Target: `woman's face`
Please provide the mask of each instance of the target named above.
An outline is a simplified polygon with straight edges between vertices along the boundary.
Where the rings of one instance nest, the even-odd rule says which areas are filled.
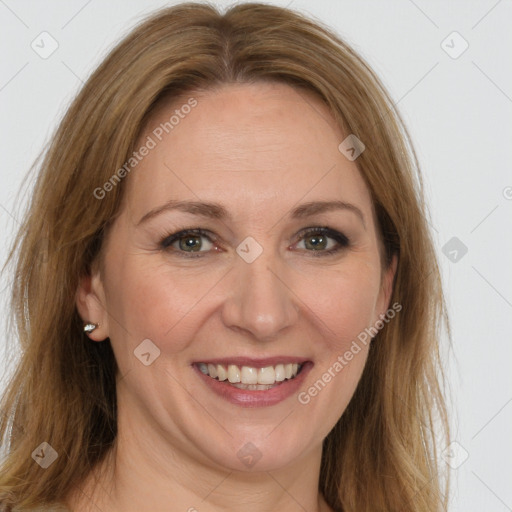
[[[240,470],[253,467],[264,471],[287,466],[321,447],[321,443],[343,413],[359,381],[366,360],[369,343],[352,344],[387,311],[394,270],[382,271],[377,229],[370,194],[354,162],[347,159],[337,147],[347,137],[336,126],[327,108],[311,95],[280,84],[227,85],[214,91],[192,94],[155,113],[136,148],[146,145],[149,149],[125,179],[127,188],[121,212],[104,243],[104,268],[82,283],[77,304],[84,319],[102,324],[90,337],[99,340],[109,337],[119,366],[118,389],[119,421],[130,421],[156,459],[168,456],[165,445],[204,464]],[[228,382],[240,379],[249,382],[278,382],[270,389],[239,389]],[[292,363],[303,365],[297,377],[289,379],[290,371]],[[213,375],[226,372],[229,380],[221,382]],[[202,230],[172,238],[175,233],[192,229]],[[213,377],[201,372],[209,367]]]

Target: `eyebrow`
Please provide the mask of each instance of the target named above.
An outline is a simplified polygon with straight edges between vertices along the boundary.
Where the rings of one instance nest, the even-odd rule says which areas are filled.
[[[135,226],[139,226],[164,212],[175,210],[203,217],[222,220],[231,218],[230,214],[221,204],[209,202],[185,201],[170,200],[164,204],[151,210],[142,217]],[[304,203],[291,210],[289,216],[293,219],[300,219],[330,211],[339,210],[347,210],[352,212],[359,217],[366,229],[365,218],[361,210],[353,204],[337,200],[330,201],[317,201]]]

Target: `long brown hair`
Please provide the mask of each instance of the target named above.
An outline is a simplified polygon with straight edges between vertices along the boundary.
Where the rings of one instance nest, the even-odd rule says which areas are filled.
[[[328,106],[345,134],[354,134],[367,146],[356,162],[371,194],[389,265],[392,254],[399,256],[391,303],[398,302],[403,308],[393,321],[386,324],[371,345],[367,364],[352,401],[324,442],[319,488],[333,509],[346,512],[386,511],[433,512],[447,509],[447,478],[439,466],[436,439],[440,427],[441,443],[448,443],[448,426],[439,349],[440,330],[447,319],[436,256],[427,224],[421,176],[409,136],[389,96],[371,69],[346,43],[324,26],[288,9],[255,3],[236,5],[223,14],[208,4],[187,3],[161,10],[147,19],[114,48],[91,77],[68,109],[40,166],[31,202],[7,261],[14,262],[12,308],[22,353],[1,403],[0,436],[6,453],[0,469],[0,504],[21,509],[61,502],[73,486],[83,481],[91,469],[104,459],[116,438],[116,362],[109,341],[92,344],[84,334],[74,301],[79,281],[102,253],[102,240],[119,207],[127,178],[118,182],[99,200],[96,193],[129,158],[149,117],[160,101],[227,83],[275,81],[313,92]],[[46,470],[35,463],[31,454],[45,441],[57,451],[59,457]]]

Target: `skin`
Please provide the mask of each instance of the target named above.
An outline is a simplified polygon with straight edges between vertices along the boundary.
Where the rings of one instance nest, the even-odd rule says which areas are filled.
[[[76,304],[83,319],[101,324],[89,337],[96,342],[110,338],[120,370],[118,380],[118,440],[104,465],[99,488],[92,490],[92,477],[100,474],[97,468],[81,487],[91,499],[78,492],[68,502],[74,510],[131,511],[149,510],[248,511],[276,510],[317,512],[330,510],[318,490],[322,441],[343,413],[360,378],[369,351],[366,345],[306,406],[298,402],[296,394],[271,407],[241,408],[213,394],[190,367],[193,361],[234,356],[265,357],[280,355],[301,356],[315,363],[301,391],[317,381],[365,328],[372,326],[388,308],[396,262],[384,271],[380,243],[370,194],[355,163],[346,159],[337,147],[344,138],[327,108],[316,97],[281,84],[224,85],[216,90],[191,94],[199,103],[128,175],[123,206],[105,241],[102,264],[80,282]],[[222,220],[169,210],[137,226],[142,216],[171,199],[220,202],[232,216]],[[173,250],[160,247],[161,239],[184,228],[204,228],[218,239],[212,243],[202,236],[201,257],[186,259],[175,242]],[[348,236],[351,245],[332,255],[314,256],[339,244],[329,237],[327,249],[311,250],[312,235],[300,237],[301,229],[325,225]],[[351,210],[334,210],[295,220],[288,213],[301,203],[340,199],[359,208],[365,221]],[[250,264],[238,255],[235,248],[249,235],[261,245],[263,253]],[[133,354],[143,339],[149,339],[160,349],[160,356],[146,367]],[[162,107],[151,120],[141,141],[190,97]],[[259,448],[261,459],[251,468],[246,468],[236,454],[249,441]]]

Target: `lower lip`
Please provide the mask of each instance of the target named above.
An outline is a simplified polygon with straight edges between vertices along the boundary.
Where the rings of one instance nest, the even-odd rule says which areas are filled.
[[[303,366],[299,374],[294,379],[286,380],[272,388],[267,390],[247,390],[239,389],[227,383],[229,381],[219,381],[201,372],[196,364],[192,365],[200,377],[211,390],[219,396],[236,405],[244,407],[262,407],[274,405],[288,398],[292,395],[296,393],[304,381],[307,374],[313,366],[313,362],[307,361]]]

